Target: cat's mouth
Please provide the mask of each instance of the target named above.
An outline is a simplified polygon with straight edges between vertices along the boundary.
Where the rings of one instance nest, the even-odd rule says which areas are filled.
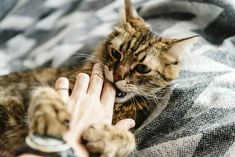
[[[135,93],[130,91],[127,92],[120,89],[121,87],[114,82],[113,76],[113,72],[111,69],[110,71],[108,66],[104,66],[104,74],[106,79],[115,86],[116,92],[115,102],[118,103],[123,103],[128,101],[133,97],[135,96]]]

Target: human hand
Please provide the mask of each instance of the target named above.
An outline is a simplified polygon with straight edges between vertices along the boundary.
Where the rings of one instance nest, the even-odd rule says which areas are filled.
[[[66,104],[67,104],[68,110],[71,114],[70,128],[65,136],[65,140],[72,146],[76,153],[80,156],[88,156],[88,153],[84,147],[81,143],[81,135],[90,125],[98,123],[105,123],[111,125],[113,112],[113,108],[115,96],[115,90],[111,84],[103,81],[103,75],[102,68],[100,64],[95,64],[90,78],[89,75],[82,73],[78,74],[76,80],[71,96],[70,97],[67,90],[56,90]],[[126,119],[117,123],[116,127],[123,128],[128,130],[133,127],[134,127],[135,123],[132,119]],[[66,78],[61,78],[56,81],[56,89],[68,89],[69,83]]]

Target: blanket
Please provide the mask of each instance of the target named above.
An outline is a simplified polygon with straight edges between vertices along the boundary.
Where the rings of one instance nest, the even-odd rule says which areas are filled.
[[[235,0],[133,0],[139,14],[151,25],[153,30],[161,36],[178,37],[186,37],[193,34],[200,34],[200,39],[185,55],[182,65],[180,76],[177,80],[173,81],[170,87],[166,92],[164,96],[159,99],[156,107],[145,121],[135,132],[137,144],[136,150],[129,156],[134,157],[218,157],[235,157]],[[123,0],[114,1],[107,0],[0,0],[0,74],[3,75],[11,72],[40,67],[57,67],[76,64],[82,61],[84,54],[89,55],[93,50],[96,44],[102,40],[112,29],[119,19],[119,10]]]

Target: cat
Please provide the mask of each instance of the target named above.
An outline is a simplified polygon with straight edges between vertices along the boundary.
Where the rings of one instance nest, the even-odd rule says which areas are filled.
[[[130,0],[124,0],[124,4],[123,15],[119,23],[103,42],[98,46],[93,55],[95,59],[88,59],[86,63],[82,66],[81,65],[56,69],[50,68],[21,72],[17,72],[4,76],[0,77],[0,139],[0,145],[6,148],[11,153],[21,146],[28,133],[51,136],[59,138],[68,130],[68,125],[70,117],[63,102],[53,88],[55,81],[60,77],[65,77],[69,78],[71,91],[75,82],[76,76],[79,72],[83,72],[91,74],[92,67],[97,61],[103,63],[103,67],[105,79],[112,83],[116,89],[116,94],[113,119],[113,124],[124,118],[131,118],[136,120],[138,127],[144,119],[140,111],[147,109],[152,105],[157,105],[154,103],[155,94],[160,92],[171,83],[170,82],[178,77],[180,69],[180,64],[184,54],[184,48],[195,42],[196,36],[180,39],[172,39],[160,37],[155,34],[147,23],[138,14]],[[116,127],[104,124],[97,124],[89,127],[84,133],[82,137],[85,142],[86,148],[92,153],[99,153],[103,157],[109,157],[118,156],[123,157],[128,155],[135,147],[135,139],[133,134],[129,131],[115,128]],[[149,111],[146,116],[151,112]]]

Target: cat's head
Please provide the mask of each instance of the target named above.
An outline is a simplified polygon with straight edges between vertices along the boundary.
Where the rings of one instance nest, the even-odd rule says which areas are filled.
[[[117,25],[102,46],[102,50],[103,54],[102,57],[105,64],[105,75],[106,79],[113,83],[117,89],[116,102],[125,102],[139,95],[150,97],[154,96],[154,94],[166,86],[179,75],[180,67],[180,62],[183,55],[184,47],[194,42],[194,37],[191,37],[183,39],[168,39],[159,37],[153,32],[151,30],[149,26],[137,13],[130,0],[123,0],[125,1],[123,17],[119,25]]]

